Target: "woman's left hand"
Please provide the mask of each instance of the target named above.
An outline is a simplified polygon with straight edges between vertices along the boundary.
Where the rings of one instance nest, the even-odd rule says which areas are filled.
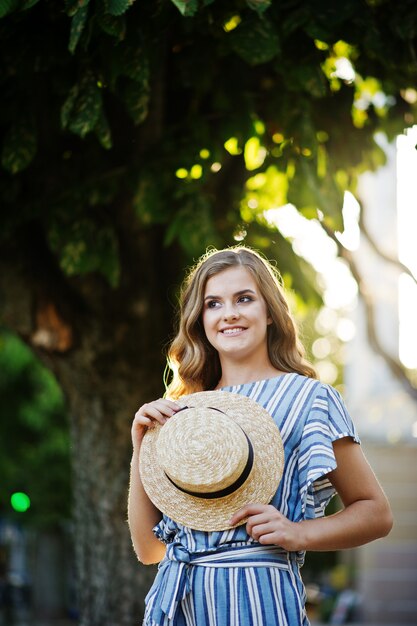
[[[233,515],[229,523],[234,526],[238,525],[239,521],[243,520],[247,518],[246,527],[247,532],[250,536],[261,544],[268,545],[277,545],[288,551],[296,551],[305,549],[303,545],[302,528],[300,524],[291,521],[283,515],[273,505],[254,504],[250,504],[243,507]]]

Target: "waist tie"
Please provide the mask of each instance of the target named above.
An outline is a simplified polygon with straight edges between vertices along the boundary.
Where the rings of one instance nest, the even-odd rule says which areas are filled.
[[[249,545],[219,548],[214,551],[201,553],[190,553],[182,544],[168,544],[165,558],[160,563],[154,586],[149,592],[148,597],[152,595],[152,623],[159,625],[163,622],[165,616],[172,620],[175,615],[179,604],[191,591],[190,582],[190,566],[198,566],[215,568],[240,567],[272,567],[289,571],[291,567],[290,563],[292,554],[276,546]]]

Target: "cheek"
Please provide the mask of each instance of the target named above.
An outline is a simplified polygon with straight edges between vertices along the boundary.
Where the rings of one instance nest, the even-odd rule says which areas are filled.
[[[217,334],[218,317],[216,309],[208,309],[203,312],[201,317],[201,321],[203,330],[208,341],[212,344],[212,342],[216,340]]]
[[[262,313],[264,317],[266,320],[267,325],[270,325],[273,321],[269,311],[267,307],[265,302],[264,301],[262,308]]]
[[[211,311],[207,309],[202,313],[201,320],[202,326],[206,334],[209,332],[210,328],[212,315],[210,315]]]

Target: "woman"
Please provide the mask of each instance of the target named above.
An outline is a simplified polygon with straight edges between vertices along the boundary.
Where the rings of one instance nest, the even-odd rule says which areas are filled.
[[[266,625],[305,626],[309,624],[305,611],[305,594],[299,571],[306,550],[325,551],[355,547],[386,535],[392,527],[392,516],[388,502],[362,452],[354,426],[337,391],[317,381],[313,368],[307,363],[275,269],[256,252],[243,246],[206,254],[189,273],[181,293],[179,331],[171,345],[168,362],[173,374],[165,397],[143,405],[136,414],[132,426],[133,453],[128,508],[128,516],[133,545],[139,560],[144,563],[156,563],[165,557],[164,567],[171,565],[170,547],[174,544],[187,551],[222,550],[238,545],[279,546],[288,557],[289,569],[251,566],[217,569],[215,575],[207,568],[191,567],[188,586],[178,599],[174,614],[168,615],[160,605],[161,580],[157,578],[147,597],[145,625],[229,626]],[[139,453],[144,432],[156,424],[165,424],[181,407],[177,400],[185,394],[215,389],[246,395],[267,409],[280,429],[286,454],[283,477],[271,504],[249,504],[234,513],[230,521],[231,528],[222,532],[194,531],[162,515],[146,495],[139,474]],[[325,506],[336,491],[344,504],[343,510],[332,516],[324,517]]]

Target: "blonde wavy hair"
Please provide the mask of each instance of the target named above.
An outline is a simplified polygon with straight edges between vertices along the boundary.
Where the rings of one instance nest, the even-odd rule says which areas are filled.
[[[187,275],[180,291],[179,304],[178,331],[168,350],[166,380],[171,376],[170,383],[166,382],[166,396],[175,399],[185,394],[213,389],[221,378],[221,368],[218,353],[208,341],[205,334],[202,321],[205,287],[209,278],[231,267],[242,266],[251,272],[266,303],[269,316],[273,319],[267,330],[268,352],[271,363],[276,369],[286,372],[295,372],[313,378],[317,377],[315,370],[304,356],[304,349],[298,337],[297,329],[285,298],[278,270],[257,252],[245,246],[236,246],[221,250],[212,250],[203,255]]]

